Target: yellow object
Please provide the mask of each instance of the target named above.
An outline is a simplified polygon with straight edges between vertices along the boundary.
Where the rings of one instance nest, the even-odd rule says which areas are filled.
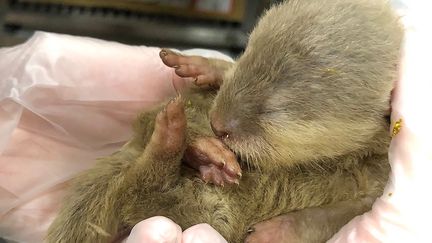
[[[392,137],[396,136],[400,131],[402,127],[402,119],[399,119],[399,120],[395,122],[392,132]]]

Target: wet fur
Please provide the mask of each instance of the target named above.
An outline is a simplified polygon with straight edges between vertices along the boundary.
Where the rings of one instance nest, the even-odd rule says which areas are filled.
[[[217,229],[230,242],[243,242],[249,226],[275,216],[299,210],[317,207],[335,207],[344,203],[344,215],[313,226],[303,238],[303,242],[324,242],[352,217],[369,209],[374,198],[381,194],[388,177],[387,147],[389,142],[387,116],[392,83],[396,78],[402,31],[395,16],[387,5],[378,0],[337,0],[319,1],[293,0],[271,8],[262,18],[251,35],[246,51],[226,74],[222,85],[214,101],[211,95],[197,94],[191,96],[192,106],[185,109],[188,117],[187,142],[199,136],[212,134],[209,124],[208,110],[217,114],[228,124],[232,124],[232,136],[225,143],[241,157],[243,173],[239,186],[221,188],[206,184],[195,178],[195,172],[180,164],[182,153],[174,153],[166,155],[146,154],[146,146],[152,133],[158,109],[140,115],[136,122],[134,138],[117,153],[101,159],[96,166],[76,178],[71,195],[51,227],[46,238],[48,242],[107,242],[145,218],[160,215],[170,217],[184,229],[195,224],[205,222]]]

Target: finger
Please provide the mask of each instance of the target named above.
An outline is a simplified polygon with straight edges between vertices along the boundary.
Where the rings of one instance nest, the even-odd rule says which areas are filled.
[[[220,86],[220,85],[216,78],[214,74],[210,72],[211,73],[204,73],[206,74],[201,73],[199,76],[198,74],[195,83],[195,85],[200,86],[206,85],[211,86],[217,88]]]
[[[186,124],[186,118],[183,101],[181,97],[182,96],[177,96],[177,97],[171,100],[168,104],[166,108],[167,119],[171,123],[169,124],[175,128],[178,128],[183,129]]]
[[[199,170],[202,176],[202,179],[207,183],[211,183],[220,186],[224,186],[224,179],[222,174],[218,168],[211,164],[210,165],[206,165],[200,166]]]
[[[166,109],[164,108],[157,114],[156,119],[154,131],[152,135],[152,140],[154,140],[158,141],[160,136],[158,135],[160,134],[164,134],[165,131],[168,124],[167,114],[166,113]]]
[[[211,163],[208,158],[206,154],[198,150],[194,147],[192,146],[188,146],[186,150],[184,155],[184,159],[186,163],[187,164],[193,168],[197,170],[199,170],[199,167],[203,165],[207,165],[207,164]]]
[[[210,138],[209,140],[212,144],[218,148],[219,148],[219,156],[223,157],[224,159],[225,165],[224,163],[223,169],[226,173],[232,177],[242,177],[241,168],[234,153],[225,145],[218,139],[214,138]],[[212,159],[211,155],[210,157],[209,155],[210,159]]]
[[[219,147],[213,145],[215,144],[210,139],[206,138],[207,139],[199,139],[194,143],[194,147],[201,153],[206,155],[207,161],[204,162],[209,162],[221,168],[225,166],[227,162],[225,160],[223,156],[221,156],[221,151]]]
[[[224,159],[225,157],[226,164],[223,168],[223,169],[226,173],[232,177],[238,178],[242,177],[242,171],[240,166],[234,153],[229,150],[222,150],[223,155],[224,153]]]
[[[183,65],[191,64],[196,65],[202,65],[206,66],[208,65],[208,61],[206,58],[198,56],[185,56],[183,55],[168,49],[162,49],[159,54],[160,57],[165,65],[172,67]]]
[[[173,67],[179,65],[179,60],[180,54],[178,54],[170,50],[166,49],[162,49],[159,54],[159,55],[161,59],[164,64],[170,67]]]
[[[215,138],[200,138],[195,141],[192,146],[188,147],[185,154],[185,158],[189,165],[196,169],[202,165],[214,164],[224,171],[231,178],[239,179],[242,175],[240,166],[234,153],[230,150],[219,140]]]
[[[200,173],[201,179],[207,183],[210,183],[221,186],[228,185],[232,185],[234,184],[239,185],[239,179],[231,176],[227,174],[219,168],[214,165],[210,164],[211,165],[203,165],[199,167],[199,171]]]
[[[126,241],[128,243],[140,243],[144,242],[148,243],[167,242],[179,243],[182,233],[180,226],[175,223],[171,220],[167,218],[160,216],[157,216],[144,220],[135,225]]]
[[[223,238],[221,234],[220,234],[208,224],[198,224],[186,229],[183,233],[182,243],[203,242],[223,243],[227,243],[227,241]]]
[[[234,184],[239,185],[239,179],[237,177],[227,174],[225,171],[221,171],[221,174],[226,184]]]
[[[196,76],[201,75],[204,73],[208,72],[208,70],[206,67],[190,64],[188,65],[181,65],[175,69],[175,72],[178,76],[183,77],[198,77]]]

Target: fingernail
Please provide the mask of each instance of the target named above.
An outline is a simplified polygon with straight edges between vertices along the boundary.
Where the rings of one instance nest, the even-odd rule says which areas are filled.
[[[178,65],[174,65],[173,68],[177,70],[179,70],[180,66]]]
[[[241,178],[242,177],[242,173],[240,172],[238,172],[237,175]]]
[[[238,187],[239,185],[239,181],[237,179],[234,181],[234,185],[235,183]]]
[[[222,165],[222,169],[223,168],[226,166],[226,162],[223,160],[221,161]]]
[[[168,55],[168,52],[166,50],[162,50],[161,52],[160,50],[160,55],[164,57]]]

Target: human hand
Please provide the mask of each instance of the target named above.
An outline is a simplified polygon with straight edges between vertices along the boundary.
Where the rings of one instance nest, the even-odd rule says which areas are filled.
[[[142,221],[134,226],[128,238],[122,241],[126,243],[226,243],[227,241],[215,230],[207,224],[198,224],[187,229],[183,232],[179,225],[178,225],[168,218],[160,216],[156,216]]]

